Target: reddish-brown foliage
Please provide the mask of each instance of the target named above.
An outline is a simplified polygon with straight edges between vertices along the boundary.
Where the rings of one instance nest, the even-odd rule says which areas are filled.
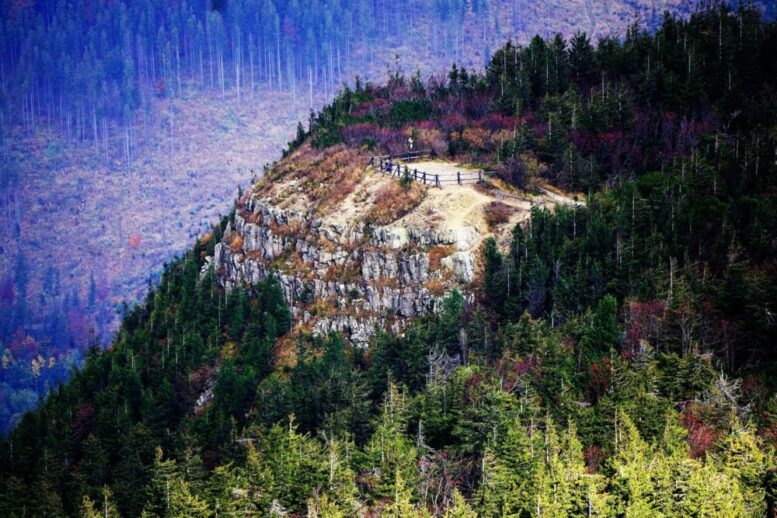
[[[90,431],[92,422],[95,412],[94,406],[88,402],[83,402],[78,408],[74,414],[72,419],[71,428],[72,439],[77,443],[86,438]]]
[[[599,447],[595,445],[591,445],[585,449],[584,454],[587,472],[591,474],[596,473],[598,469],[606,458],[605,452]]]
[[[655,345],[660,339],[665,323],[666,313],[667,307],[665,302],[660,300],[653,300],[644,302],[631,302],[627,304],[626,348],[630,355],[634,355],[638,352],[642,340],[645,340]]]
[[[439,277],[435,277],[426,282],[425,286],[429,291],[432,295],[439,296],[444,295],[445,291],[445,286],[442,281]]]
[[[484,152],[492,148],[494,144],[492,138],[491,133],[487,130],[479,128],[467,128],[463,130],[461,139],[468,144],[470,148],[476,151]]]
[[[485,219],[489,227],[492,228],[496,226],[507,222],[511,216],[516,212],[516,209],[504,203],[495,200],[487,205],[484,210]]]
[[[80,310],[75,309],[68,311],[67,316],[68,329],[71,339],[75,343],[81,343],[86,344],[90,343],[93,338],[94,332],[94,327],[93,322],[89,315]]]
[[[502,129],[512,129],[519,125],[520,119],[496,113],[492,113],[476,121],[476,126],[492,131],[496,131]]]
[[[605,395],[611,384],[612,380],[612,366],[609,358],[605,358],[597,362],[592,363],[589,367],[589,374],[590,384],[589,389],[595,399],[598,399]]]
[[[427,251],[429,258],[429,266],[430,270],[435,270],[440,268],[442,258],[446,257],[454,252],[454,247],[449,245],[444,246],[435,246],[428,249]]]
[[[230,241],[229,247],[231,252],[235,253],[240,251],[243,245],[243,238],[240,234],[235,234]]]
[[[465,127],[466,121],[463,116],[457,113],[455,113],[450,115],[443,118],[441,122],[442,128],[445,132],[460,131]]]
[[[539,368],[540,364],[538,360],[533,355],[529,355],[517,360],[507,357],[500,359],[496,367],[496,371],[502,380],[502,389],[508,392],[513,391],[523,377],[532,374],[536,375],[541,373]]]
[[[142,240],[141,241],[141,236],[138,234],[131,234],[128,239],[128,246],[134,249],[138,249],[140,245]]]
[[[681,419],[683,424],[688,432],[688,439],[691,457],[696,458],[703,456],[706,452],[713,444],[718,434],[714,426],[708,424],[701,418],[695,405],[690,405],[683,413]]]

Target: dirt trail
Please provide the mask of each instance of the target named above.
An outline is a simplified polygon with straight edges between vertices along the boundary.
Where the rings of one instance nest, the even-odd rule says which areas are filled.
[[[453,162],[433,161],[416,161],[401,165],[407,165],[411,170],[417,170],[419,174],[423,172],[427,173],[427,180],[432,182],[437,175],[444,187],[452,186],[458,187],[458,181],[460,178],[462,183],[473,183],[479,180],[483,172],[482,170],[469,168]]]
[[[585,206],[584,202],[577,199],[573,199],[567,195],[563,195],[556,192],[551,191],[543,187],[539,186],[536,188],[541,192],[551,201],[557,204],[566,205]]]

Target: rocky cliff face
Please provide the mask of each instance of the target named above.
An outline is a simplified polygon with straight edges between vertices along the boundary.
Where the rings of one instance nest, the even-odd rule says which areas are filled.
[[[398,226],[375,227],[363,222],[347,225],[328,223],[307,213],[299,213],[273,207],[266,200],[252,199],[247,200],[245,209],[236,215],[234,228],[228,229],[225,241],[217,244],[213,264],[223,284],[228,288],[240,282],[255,283],[273,272],[278,275],[288,304],[293,308],[295,318],[311,325],[314,333],[341,331],[349,335],[354,342],[366,343],[377,324],[398,325],[402,319],[437,310],[447,289],[457,287],[465,291],[475,275],[475,259],[472,249],[481,237],[474,227],[466,227],[456,232]],[[440,259],[432,256],[449,250],[450,254]]]
[[[234,220],[206,266],[213,265],[221,283],[228,289],[242,282],[253,284],[271,274],[277,274],[299,330],[319,334],[335,331],[342,332],[357,344],[366,344],[378,325],[400,331],[406,319],[439,310],[446,293],[454,288],[471,298],[472,287],[478,276],[480,247],[490,230],[483,220],[482,208],[492,201],[471,186],[447,187],[443,190],[429,188],[418,205],[395,221],[384,225],[374,224],[368,215],[374,212],[376,203],[387,203],[385,193],[396,181],[377,172],[363,169],[363,163],[349,179],[350,192],[340,194],[334,204],[326,206],[310,196],[310,186],[305,187],[304,181],[318,162],[313,161],[308,168],[291,168],[296,173],[271,176],[260,181],[240,202]],[[516,210],[517,216],[507,223],[514,225],[527,211]]]

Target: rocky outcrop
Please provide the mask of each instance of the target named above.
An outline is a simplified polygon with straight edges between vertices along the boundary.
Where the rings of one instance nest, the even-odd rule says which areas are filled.
[[[363,222],[347,224],[325,222],[309,214],[275,207],[272,201],[249,198],[235,216],[234,227],[228,227],[223,242],[216,244],[214,256],[206,262],[206,268],[213,266],[221,283],[228,289],[242,282],[253,285],[272,273],[278,276],[287,302],[292,309],[295,320],[314,333],[343,332],[358,344],[366,344],[376,328],[390,322],[400,327],[403,320],[439,309],[445,292],[456,287],[466,292],[466,286],[475,276],[473,249],[480,237],[474,227],[442,230],[400,226],[373,226]],[[438,259],[433,267],[429,251],[434,247],[450,251],[449,255]]]
[[[475,264],[473,254],[468,251],[459,251],[441,259],[441,263],[451,271],[453,272],[455,276],[464,282],[467,282],[475,277]]]

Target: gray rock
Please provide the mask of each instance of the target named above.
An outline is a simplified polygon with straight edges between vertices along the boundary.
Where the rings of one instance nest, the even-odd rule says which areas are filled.
[[[422,249],[442,245],[455,247],[457,251],[442,260],[442,264],[466,283],[474,278],[475,262],[470,249],[478,239],[477,230],[471,227],[443,231],[418,228],[368,226],[361,222],[354,224],[326,224],[309,213],[302,213],[273,207],[272,200],[248,198],[245,208],[246,213],[262,214],[257,223],[249,223],[240,213],[236,214],[234,228],[230,226],[224,242],[216,245],[213,257],[206,259],[203,274],[211,264],[217,273],[219,281],[227,290],[242,282],[255,284],[268,277],[275,261],[294,250],[306,265],[305,275],[289,271],[278,276],[286,302],[291,305],[293,317],[313,325],[313,333],[324,334],[334,331],[346,333],[356,345],[367,345],[377,326],[386,326],[390,321],[393,330],[400,331],[408,318],[440,310],[443,296],[432,295],[424,285],[438,273],[430,270],[429,254]],[[312,300],[324,300],[340,313],[336,316],[322,317],[312,316],[305,305]],[[346,282],[342,279],[324,280],[324,275],[330,275],[332,265],[357,270],[361,275],[355,282]],[[279,235],[271,229],[297,223],[301,231],[296,235]],[[242,249],[233,252],[228,246],[233,231],[243,237]],[[368,235],[367,247],[362,244]]]
[[[471,282],[474,278],[475,270],[474,259],[471,252],[466,252],[458,251],[442,259],[441,262],[444,266],[454,273],[458,279],[464,282]]]

